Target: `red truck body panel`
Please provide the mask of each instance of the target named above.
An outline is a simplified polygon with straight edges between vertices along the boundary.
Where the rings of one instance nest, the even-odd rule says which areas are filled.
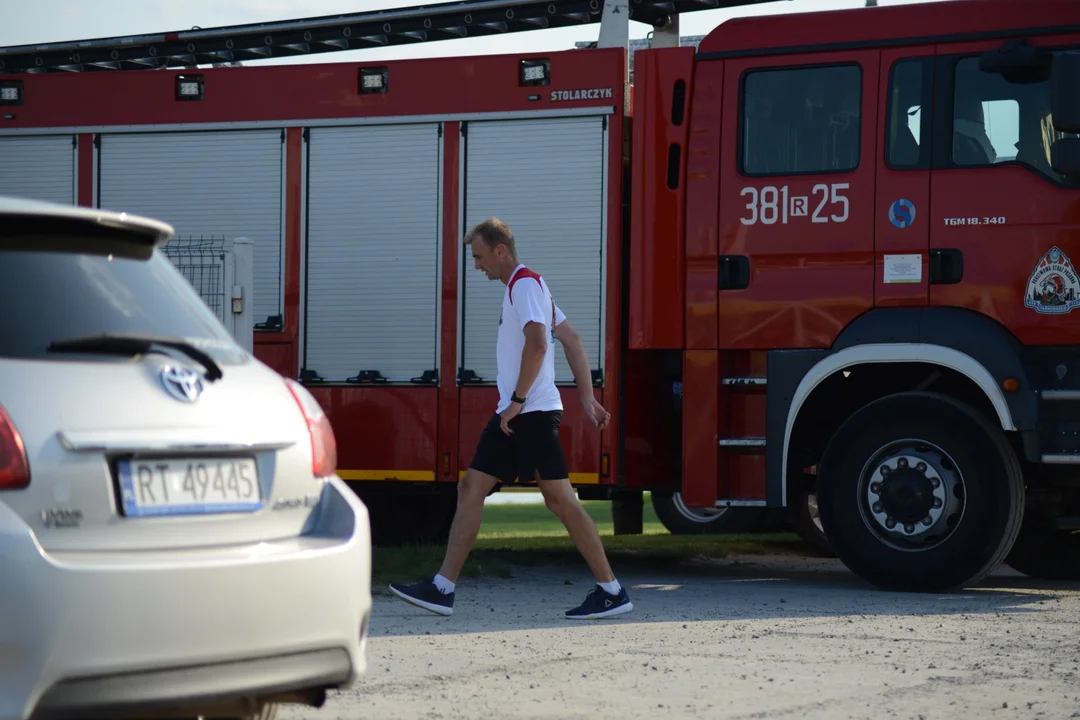
[[[1025,30],[1074,24],[1077,10],[1073,0],[1049,0],[1037,2],[1014,2],[1010,0],[954,0],[941,2],[733,18],[717,26],[699,43],[698,52],[705,56],[715,53],[733,56],[768,56],[771,65],[774,56],[798,48],[811,52],[855,46],[900,46],[913,47],[926,46],[928,38],[950,37],[956,40],[978,34],[1025,36]]]
[[[686,164],[687,218],[686,223],[686,350],[718,348],[718,318],[717,263],[719,243],[717,228],[717,200],[720,190],[720,153],[724,118],[721,105],[724,88],[723,62],[710,62],[697,65],[692,93],[691,125]]]
[[[1080,279],[1076,270],[1080,257],[1080,205],[1075,187],[1067,187],[1021,164],[982,168],[934,169],[929,200],[930,247],[956,248],[964,257],[964,282],[929,287],[929,303],[933,306],[963,307],[982,314],[1005,326],[1024,346],[1080,345],[1080,320],[1062,312],[1070,307],[1080,309]],[[979,87],[992,103],[1019,102],[1020,122],[1026,122],[1034,104],[1024,87],[997,82],[989,87]],[[939,45],[936,52],[962,56],[956,74],[976,71],[979,54],[1000,46],[1000,42],[984,41]],[[1080,48],[1080,27],[1071,35],[1049,35],[1038,39],[1038,46]],[[1047,290],[1045,283],[1056,275],[1065,282],[1051,291],[1066,295],[1057,306],[1049,297],[1034,308],[1033,295]],[[1080,24],[1080,5],[1070,4],[1067,15],[1063,6],[1055,22]],[[1043,18],[1042,7],[1035,17],[1024,18],[1029,26]],[[1062,269],[1062,275],[1042,269]],[[1006,93],[996,100],[998,92]]]
[[[719,255],[748,257],[753,280],[746,289],[720,291],[718,347],[727,350],[827,347],[855,317],[873,307],[873,196],[876,149],[876,134],[861,132],[855,170],[837,173],[750,177],[740,171],[740,149],[747,143],[742,131],[740,94],[747,74],[762,66],[760,59],[725,59],[724,116],[720,162],[719,219]],[[877,52],[855,51],[797,56],[769,57],[768,65],[786,68],[841,63],[862,74],[862,97],[853,100],[870,127],[876,127]]]
[[[629,334],[626,345],[630,350],[648,348],[680,349],[684,346],[685,244],[686,196],[683,171],[690,125],[694,62],[694,48],[670,48],[641,54],[635,64],[635,86],[633,140],[634,175],[632,179],[629,280]]]

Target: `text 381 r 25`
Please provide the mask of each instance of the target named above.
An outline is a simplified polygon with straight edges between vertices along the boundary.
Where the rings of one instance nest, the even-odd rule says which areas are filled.
[[[749,217],[744,216],[740,218],[740,222],[745,225],[761,224],[770,225],[778,223],[787,224],[790,219],[810,217],[811,223],[846,222],[849,216],[849,200],[845,193],[849,187],[849,183],[835,183],[830,185],[822,183],[812,186],[811,195],[792,195],[789,186],[765,186],[760,189],[753,187],[744,187],[739,196],[750,198],[745,207],[749,212]],[[840,209],[826,214],[827,209],[838,208]],[[815,209],[810,210],[812,203]]]

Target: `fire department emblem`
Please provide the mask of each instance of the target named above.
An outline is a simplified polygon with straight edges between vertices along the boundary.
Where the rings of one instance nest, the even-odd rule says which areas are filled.
[[[1069,258],[1058,247],[1054,247],[1044,255],[1029,278],[1025,299],[1025,306],[1043,314],[1066,314],[1080,307],[1080,278],[1075,267]]]

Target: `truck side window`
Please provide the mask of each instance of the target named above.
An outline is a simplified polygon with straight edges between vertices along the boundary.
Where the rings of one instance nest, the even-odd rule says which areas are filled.
[[[854,170],[860,162],[862,71],[858,64],[845,63],[835,65],[749,71],[743,78],[741,105],[741,146],[740,171],[745,175],[782,175],[836,173]]]
[[[955,65],[953,104],[951,116],[952,137],[951,160],[958,167],[985,167],[1003,164],[1023,164],[1057,183],[1066,184],[1066,180],[1052,169],[1050,162],[1051,144],[1064,135],[1052,126],[1050,82],[1046,81],[1031,83],[1012,83],[1001,75],[980,71],[978,56],[962,58]]]
[[[891,69],[887,108],[886,165],[893,169],[929,169],[931,164],[929,123],[931,114],[922,112],[923,108],[930,105],[932,85],[933,58],[913,58],[900,60],[894,63]]]

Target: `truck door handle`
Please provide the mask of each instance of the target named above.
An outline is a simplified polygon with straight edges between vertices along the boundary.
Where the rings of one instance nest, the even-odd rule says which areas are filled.
[[[963,278],[963,256],[961,251],[956,249],[930,249],[930,260],[929,284],[959,284]]]
[[[719,256],[719,290],[746,289],[750,282],[750,266],[748,257],[737,255]]]

